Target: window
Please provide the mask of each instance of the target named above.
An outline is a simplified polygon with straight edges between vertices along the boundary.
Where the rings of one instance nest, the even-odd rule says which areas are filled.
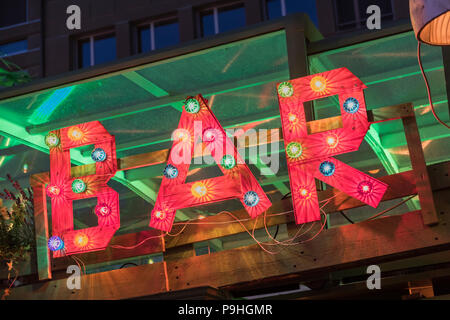
[[[23,23],[27,21],[27,0],[11,0],[9,1],[0,1],[0,28],[18,24]]]
[[[235,3],[224,6],[209,8],[200,12],[200,33],[202,37],[217,34],[223,32],[229,31],[237,28],[245,26],[246,18],[245,9],[242,3]]]
[[[316,5],[316,0],[301,0],[303,1],[295,0],[265,0],[265,5],[266,19],[275,19],[280,17],[285,16],[290,13],[299,12],[303,12],[309,15],[310,18],[317,26],[318,24]]]
[[[366,21],[369,16],[366,12],[367,8],[371,5],[378,5],[381,10],[381,20],[384,21],[393,20],[392,0],[334,0],[335,7],[336,23],[338,30],[347,30],[359,28],[366,26]]]
[[[165,20],[161,21],[156,21],[152,22],[148,25],[142,26],[138,28],[139,45],[138,52],[147,52],[158,49],[164,48],[169,46],[174,45],[180,42],[179,33],[179,26],[177,21],[173,20]]]
[[[25,52],[28,50],[28,44],[27,40],[21,40],[19,41],[11,42],[3,44],[0,45],[0,57],[4,57],[13,55]]]
[[[78,64],[79,68],[82,68],[100,64],[112,61],[116,59],[116,40],[114,35],[110,34],[104,35],[92,36],[79,40],[78,45]]]

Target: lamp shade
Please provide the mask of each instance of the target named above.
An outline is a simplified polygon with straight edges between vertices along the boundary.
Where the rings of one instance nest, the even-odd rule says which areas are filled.
[[[432,45],[450,45],[450,0],[410,0],[410,13],[412,25],[417,39],[425,43]]]

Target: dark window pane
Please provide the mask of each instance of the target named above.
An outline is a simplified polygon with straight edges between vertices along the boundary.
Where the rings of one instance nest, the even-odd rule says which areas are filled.
[[[154,32],[155,34],[155,45],[156,49],[158,49],[173,45],[179,43],[179,26],[177,22],[171,22],[173,23],[156,24]]]
[[[306,13],[315,24],[318,27],[318,23],[316,7],[316,1],[314,0],[301,0],[303,1],[295,0],[285,0],[286,6],[286,10],[287,14],[297,12],[302,12]]]
[[[81,41],[79,44],[79,65],[81,68],[88,67],[91,65],[91,58],[90,41],[88,38],[87,40]]]
[[[139,52],[147,52],[151,51],[151,44],[150,31],[150,27],[144,27],[139,29]]]
[[[245,26],[246,19],[245,14],[245,10],[243,6],[233,7],[223,8],[219,9],[219,32],[224,32]]]
[[[345,0],[335,0],[336,8],[337,23],[340,24],[348,23],[353,22],[356,20],[355,15],[355,10],[354,6],[353,1]]]
[[[213,35],[215,34],[214,21],[214,17],[213,12],[214,11],[210,10],[203,13],[202,12],[201,18],[202,32],[202,36],[206,36]]]
[[[26,22],[27,12],[27,0],[0,0],[0,28],[12,25],[21,23]]]
[[[266,0],[266,6],[267,18],[270,19],[274,19],[278,18],[282,16],[281,7],[281,0]]]
[[[4,44],[0,45],[0,57],[2,57],[25,51],[28,49],[28,45],[27,40],[20,40],[22,41],[17,41]]]
[[[112,61],[116,59],[116,40],[114,36],[110,36],[108,37],[107,37],[95,39],[94,46],[94,64],[99,64],[108,62]]]
[[[359,5],[360,17],[363,19],[368,17],[369,16],[366,12],[367,8],[371,5],[376,5],[380,7],[382,16],[385,15],[391,15],[392,13],[392,9],[391,0],[359,0]]]

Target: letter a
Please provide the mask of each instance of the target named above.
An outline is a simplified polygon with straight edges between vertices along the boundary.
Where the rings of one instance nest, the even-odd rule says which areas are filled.
[[[227,137],[224,130],[210,109],[206,101],[200,94],[195,97],[187,97],[178,127],[173,133],[172,137],[174,143],[169,155],[168,161],[163,173],[162,181],[154,208],[151,213],[150,227],[164,231],[170,231],[175,217],[176,210],[237,198],[239,199],[250,216],[254,218],[269,208],[271,203],[254,176],[237,151],[231,139]],[[223,176],[187,183],[185,182],[195,147],[209,151],[222,172]]]

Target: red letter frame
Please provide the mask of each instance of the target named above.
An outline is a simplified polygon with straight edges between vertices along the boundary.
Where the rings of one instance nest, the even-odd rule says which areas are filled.
[[[172,147],[154,208],[151,213],[150,227],[164,231],[170,231],[175,217],[176,210],[235,198],[239,198],[244,207],[252,218],[256,217],[270,207],[271,203],[254,176],[237,151],[232,141],[228,137],[202,96],[198,95],[187,99],[180,119],[178,128],[172,133],[174,142]],[[208,148],[212,156],[221,169],[223,176],[187,183],[185,182],[189,169],[194,148],[199,141],[203,142],[202,148]]]
[[[297,224],[320,220],[320,211],[314,177],[373,207],[377,207],[382,197],[387,189],[387,185],[351,167],[332,157],[333,156],[358,150],[369,128],[363,90],[367,87],[345,67],[284,82],[278,85],[278,95],[282,125],[294,210],[295,219]],[[308,135],[303,103],[338,94],[342,120],[342,128],[327,131]]]
[[[53,252],[53,257],[58,257],[77,253],[101,250],[105,249],[116,231],[120,226],[119,194],[106,184],[115,174],[117,170],[117,163],[114,136],[110,135],[98,121],[94,121],[50,132],[45,141],[50,146],[50,183],[47,187],[47,195],[51,197],[52,211],[52,236],[49,241],[49,247]],[[96,174],[87,176],[72,178],[71,172],[70,149],[92,144],[96,145],[91,155],[96,164]],[[96,197],[98,201],[94,211],[98,217],[98,226],[74,231],[73,220],[73,201]]]

